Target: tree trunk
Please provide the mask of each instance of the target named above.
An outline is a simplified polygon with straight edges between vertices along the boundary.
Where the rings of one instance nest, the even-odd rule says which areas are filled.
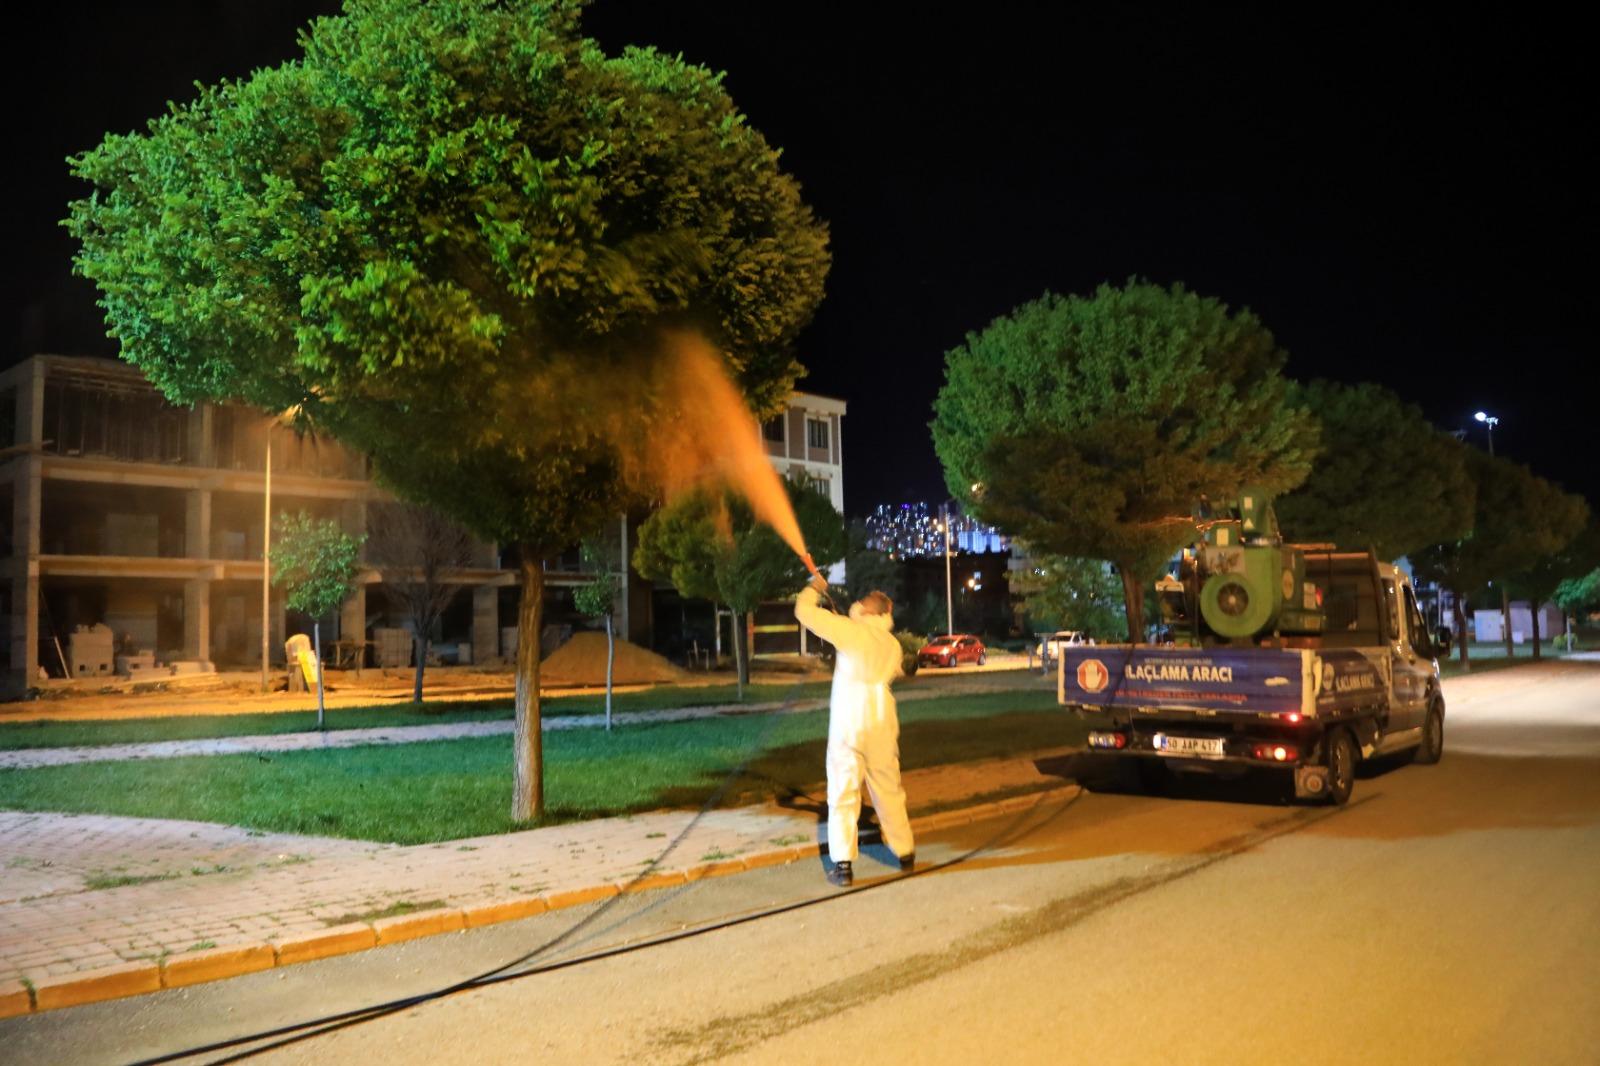
[[[1514,659],[1514,653],[1509,606],[1509,591],[1502,582],[1501,590],[1503,635],[1508,660]]]
[[[743,613],[730,609],[731,627],[731,632],[736,668],[736,683],[738,700],[742,701],[744,696],[744,687],[746,675],[745,656],[745,643],[742,638]]]
[[[1532,610],[1531,619],[1532,651],[1532,658],[1536,661],[1541,660],[1541,636],[1539,618],[1540,601],[1536,596],[1530,600]]]
[[[539,552],[530,544],[519,544],[521,589],[518,613],[518,642],[516,650],[513,819],[522,822],[542,817],[544,811],[541,720],[539,683],[544,575]]]
[[[412,702],[421,704],[423,697],[424,673],[428,642],[422,635],[414,635],[414,652],[416,660],[414,670],[414,677]]]
[[[1144,643],[1144,593],[1142,584],[1134,575],[1129,567],[1121,563],[1116,563],[1122,581],[1130,643],[1135,645]]]
[[[612,615],[608,612],[605,616],[605,622],[608,645],[606,680],[605,715],[606,731],[610,731],[612,727],[612,699],[615,644],[613,620]]]
[[[1462,665],[1463,672],[1471,672],[1465,617],[1465,610],[1463,597],[1456,590],[1452,590],[1453,611],[1459,650],[1459,658]]]

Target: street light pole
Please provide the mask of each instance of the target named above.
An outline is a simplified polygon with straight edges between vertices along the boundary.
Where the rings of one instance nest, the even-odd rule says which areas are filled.
[[[261,685],[263,694],[269,690],[270,545],[271,529],[271,474],[272,470],[271,447],[272,422],[268,422],[266,433],[264,510],[263,531],[263,569],[261,619],[262,623],[261,646]]]
[[[943,516],[944,548],[947,594],[947,634],[953,634],[953,603],[951,569],[951,535],[948,499],[942,506]]]
[[[1508,659],[1514,658],[1514,649],[1509,606],[1509,591],[1503,580],[1501,587],[1503,637]],[[1499,419],[1480,410],[1474,414],[1475,420],[1485,425],[1487,434],[1487,442],[1489,455],[1494,458],[1493,431]]]

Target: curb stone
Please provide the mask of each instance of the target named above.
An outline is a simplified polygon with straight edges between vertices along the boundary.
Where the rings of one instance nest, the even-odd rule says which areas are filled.
[[[21,980],[0,984],[0,1019],[197,984],[374,948],[418,938],[518,920],[550,911],[606,899],[625,893],[665,887],[814,858],[825,850],[820,841],[699,864],[682,871],[646,874],[635,880],[609,883],[544,895],[482,902],[462,908],[444,908],[362,923],[352,923],[280,940],[207,949],[155,962],[139,962],[40,980],[31,991]],[[1023,810],[1081,791],[1077,784],[1065,783],[967,808],[955,808],[911,819],[914,832],[927,832]]]

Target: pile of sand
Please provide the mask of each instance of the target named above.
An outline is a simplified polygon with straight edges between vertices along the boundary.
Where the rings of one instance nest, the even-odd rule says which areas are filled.
[[[606,679],[607,641],[604,632],[580,631],[541,664],[541,685],[604,685]],[[685,672],[661,656],[618,637],[615,642],[614,683],[619,685],[674,681],[681,679]]]

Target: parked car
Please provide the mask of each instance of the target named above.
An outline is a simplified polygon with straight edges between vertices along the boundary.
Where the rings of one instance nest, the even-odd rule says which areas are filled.
[[[934,637],[917,654],[918,666],[938,666],[953,667],[962,663],[975,663],[982,666],[986,661],[986,648],[978,637],[966,634],[958,634]]]
[[[1094,640],[1085,636],[1081,631],[1068,630],[1059,631],[1042,638],[1036,648],[1036,653],[1045,665],[1053,663],[1057,657],[1060,648],[1093,645]]]

